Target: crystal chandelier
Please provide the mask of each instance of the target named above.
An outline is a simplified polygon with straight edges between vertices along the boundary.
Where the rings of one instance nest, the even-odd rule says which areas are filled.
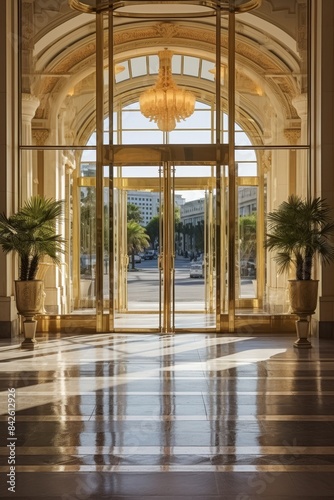
[[[177,86],[172,76],[171,65],[171,61],[173,53],[168,49],[158,52],[159,60],[159,72],[156,84],[141,94],[139,99],[140,109],[141,113],[152,121],[156,122],[159,129],[163,131],[171,131],[175,129],[176,123],[187,118],[193,114],[195,106],[195,97],[193,93]]]

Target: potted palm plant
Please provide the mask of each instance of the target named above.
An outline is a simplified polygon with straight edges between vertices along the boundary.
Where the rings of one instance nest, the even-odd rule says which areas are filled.
[[[19,314],[25,318],[23,325],[25,339],[21,346],[25,348],[34,348],[36,344],[35,335],[37,322],[33,317],[41,310],[43,303],[43,281],[35,278],[42,258],[47,256],[56,264],[60,263],[59,255],[64,252],[64,240],[61,235],[57,233],[57,222],[62,215],[63,209],[63,201],[54,200],[39,196],[33,196],[14,214],[8,217],[4,214],[0,214],[0,245],[5,253],[16,252],[19,258],[19,279],[15,281],[15,290],[16,304]]]
[[[331,208],[322,198],[304,199],[292,194],[287,200],[283,202],[277,209],[267,215],[269,233],[266,236],[265,246],[269,249],[277,251],[274,258],[278,265],[278,272],[282,273],[290,270],[292,264],[295,268],[295,279],[289,280],[289,292],[291,311],[299,316],[296,326],[298,338],[294,344],[296,347],[309,348],[311,344],[308,339],[310,327],[310,316],[315,312],[318,294],[318,280],[312,280],[312,272],[315,257],[319,256],[324,265],[334,260],[334,246],[331,240],[334,233],[334,222],[331,216]]]

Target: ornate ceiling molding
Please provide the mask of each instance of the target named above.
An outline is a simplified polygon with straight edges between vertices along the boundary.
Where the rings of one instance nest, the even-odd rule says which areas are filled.
[[[49,136],[49,130],[45,129],[33,129],[32,132],[32,137],[35,145],[39,146],[43,146],[47,140]]]
[[[298,144],[299,141],[301,137],[301,131],[299,127],[299,129],[289,128],[291,129],[286,129],[284,130],[284,134],[287,139],[289,144],[291,145]]]
[[[122,62],[121,53],[138,54],[138,48],[145,49],[145,53],[153,53],[163,46],[179,47],[181,51],[201,51],[206,53],[214,59],[216,50],[215,43],[215,28],[206,26],[205,29],[194,24],[188,25],[168,22],[138,24],[127,29],[117,28],[114,34],[114,49],[117,60]],[[259,75],[259,79],[263,79],[267,74],[273,75],[271,79],[267,80],[277,98],[281,101],[287,118],[296,118],[296,110],[291,104],[292,99],[298,94],[297,84],[292,78],[283,61],[265,49],[263,45],[256,42],[239,33],[236,42],[236,58],[237,64],[242,63],[242,68],[249,68],[248,74],[238,70],[237,77],[242,88],[252,94],[257,94],[258,86],[249,75],[253,73]],[[65,50],[63,54],[45,69],[48,75],[41,78],[38,87],[38,93],[41,97],[41,105],[36,116],[40,118],[47,118],[49,111],[48,99],[42,97],[61,92],[65,81],[62,75],[66,74],[70,77],[90,66],[94,74],[93,61],[95,57],[96,46],[94,36],[90,35],[85,42],[81,39],[79,43]],[[225,31],[222,35],[222,54],[227,56],[227,34]],[[107,37],[104,45],[107,49]],[[281,76],[284,71],[285,76]]]

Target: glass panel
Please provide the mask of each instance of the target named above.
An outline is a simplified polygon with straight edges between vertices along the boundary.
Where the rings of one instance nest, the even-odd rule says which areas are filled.
[[[34,145],[41,146],[45,144],[54,146],[85,145],[88,136],[96,129],[95,115],[96,73],[96,49],[94,41],[95,30],[95,16],[86,16],[70,8],[67,2],[62,2],[61,9],[57,2],[44,2],[37,0],[26,2],[21,0],[21,36],[20,40],[21,54],[21,132],[20,143],[25,146]],[[91,41],[83,42],[83,31],[91,34]],[[80,70],[77,66],[80,61]]]
[[[117,72],[115,78],[115,82],[117,83],[121,82],[130,78],[129,61],[121,61],[118,66],[121,68],[125,68],[121,71]]]
[[[147,72],[146,57],[139,57],[131,59],[131,65],[132,77],[136,77],[141,76],[147,74]]]
[[[202,60],[201,71],[201,78],[206,79],[212,81],[214,81],[214,75],[212,71],[214,68],[215,67],[213,62],[205,60]]]
[[[161,270],[159,266],[160,232],[160,220],[163,202],[160,187],[160,168],[156,166],[150,167],[120,167],[114,167],[114,212],[113,222],[115,263],[114,268],[114,284],[115,328],[122,329],[136,329],[144,328],[160,329],[161,274]]]
[[[274,150],[265,154],[261,160],[267,169],[266,178],[266,197],[265,201],[266,213],[273,211],[284,201],[286,201],[290,194],[296,194],[304,198],[307,196],[307,184],[308,152],[305,150]],[[265,256],[266,259],[262,266],[258,261],[258,268],[266,269],[265,308],[268,313],[275,313],[280,314],[289,312],[287,289],[287,274],[278,274],[277,269],[277,265],[274,259],[276,253],[266,251]],[[295,276],[292,268],[291,273],[291,277]]]
[[[180,55],[176,54],[175,54],[172,59],[172,70],[173,74],[180,74],[181,72],[182,59]]]
[[[213,142],[212,137],[212,126],[214,110],[203,103],[196,103],[196,108],[193,114],[188,118],[177,123],[176,129],[168,133],[169,138],[168,142],[172,144],[208,144]],[[122,112],[122,129],[120,136],[122,144],[161,144],[164,139],[164,132],[158,129],[156,124],[143,116],[137,108],[138,104],[133,104],[124,108]]]
[[[175,190],[174,211],[175,250],[174,271],[175,301],[175,328],[185,328],[215,328],[216,295],[215,254],[215,203],[216,199],[215,192],[215,167],[208,165],[175,166],[175,177],[174,186]]]
[[[158,56],[156,56],[152,55],[154,56],[149,56],[149,73],[152,74],[157,74],[159,70],[159,60]]]
[[[179,95],[173,98],[168,93],[168,99],[152,90],[156,87],[161,78],[157,74],[160,63],[164,64],[163,56],[158,56],[158,48],[155,54],[129,59],[132,70],[128,73],[129,78],[137,78],[138,82],[129,83],[124,87],[126,91],[123,98],[123,102],[119,101],[121,110],[121,122],[116,122],[119,128],[118,135],[118,144],[167,144],[184,142],[189,143],[213,143],[212,127],[215,97],[214,76],[208,72],[213,68],[213,61],[204,61],[199,57],[178,54],[172,50],[170,65],[172,74],[168,79],[173,79],[175,84],[174,89],[177,85],[180,89],[192,92],[191,88],[194,84],[194,78],[199,79],[203,76],[204,83],[207,88],[205,92],[197,92],[195,96],[196,100],[195,109],[199,110],[208,109],[207,115],[194,113],[189,114],[187,110],[192,107],[189,101],[182,105],[182,100],[186,94]],[[180,129],[185,130],[205,130],[205,134],[196,133],[196,137],[189,133],[189,138],[185,135],[180,139],[175,132]],[[145,94],[146,111],[144,116],[140,110],[139,99],[150,88],[150,95]],[[115,100],[118,101],[121,90],[115,85]],[[163,124],[166,114],[174,117],[168,121],[168,126]],[[177,103],[177,111],[171,111],[171,107]],[[155,131],[156,135],[147,135],[147,131]],[[175,117],[176,127],[171,128]],[[141,99],[141,108],[143,111],[143,99]],[[168,100],[168,112],[165,104]],[[159,121],[161,129],[157,128]],[[131,92],[126,90],[132,88]],[[203,72],[207,72],[206,77]]]
[[[199,71],[199,67],[200,59],[197,57],[193,57],[185,56],[184,59],[184,74],[192,75],[193,76],[198,77]]]
[[[158,130],[153,130],[149,131],[144,131],[128,132],[124,131],[122,134],[122,138],[123,140],[122,144],[162,144],[162,139],[163,133]]]
[[[226,314],[228,311],[228,298],[229,300],[228,292],[229,288],[228,287],[229,259],[228,230],[228,226],[229,222],[228,217],[229,212],[228,205],[229,207],[228,188],[228,166],[220,166],[221,171],[220,174],[221,179],[220,200],[220,304],[221,314]]]
[[[237,238],[238,244],[238,255],[236,268],[237,272],[236,281],[237,292],[236,294],[237,298],[252,298],[257,296],[256,270],[257,256],[257,217],[258,195],[258,187],[243,186],[238,188],[238,199],[237,203],[238,207],[238,234]]]
[[[95,186],[79,187],[80,213],[80,295],[79,293],[76,309],[87,310],[95,307],[96,285],[95,281],[96,277],[96,190]]]
[[[47,257],[43,259],[39,270],[40,276],[44,281],[45,287],[44,314],[71,314],[79,309],[94,308],[94,303],[94,259],[94,237],[90,238],[93,232],[94,217],[93,213],[95,206],[93,199],[94,193],[94,178],[87,179],[86,188],[82,187],[85,182],[78,183],[80,168],[79,158],[83,154],[82,150],[75,153],[66,149],[52,150],[35,149],[21,151],[21,170],[22,204],[28,197],[38,195],[57,200],[64,200],[64,217],[59,221],[58,230],[63,236],[66,242],[64,255],[59,256],[61,262],[59,266],[54,265]],[[88,197],[89,190],[91,194],[90,202],[85,203],[86,211],[84,217],[86,217],[85,234],[80,223],[81,201],[81,192]],[[81,240],[85,243],[85,255],[81,250]],[[82,284],[81,279],[90,281]],[[87,206],[92,207],[89,214]],[[81,259],[84,254],[86,258]]]
[[[223,169],[219,219],[215,212],[217,195],[214,168],[208,165],[176,166],[172,212],[175,229],[175,269],[176,327],[184,325],[186,297],[181,292],[192,282],[192,292],[198,291],[197,305],[206,312],[214,310],[215,279],[216,224],[220,224],[221,266],[221,311],[228,312],[227,272],[236,273],[236,305],[238,312],[250,310],[266,314],[287,313],[286,277],[278,275],[273,255],[264,250],[265,215],[293,193],[306,197],[309,179],[307,150],[290,148],[308,146],[309,55],[308,18],[309,1],[291,0],[289,10],[279,9],[269,11],[263,2],[259,10],[237,16],[236,30],[235,111],[236,168],[236,269],[229,269],[227,250],[229,246],[227,224],[229,218],[228,177]],[[26,147],[20,154],[20,202],[37,193],[66,200],[66,220],[61,227],[69,243],[60,269],[49,269],[46,278],[46,312],[59,314],[95,312],[96,286],[96,233],[100,234],[96,224],[96,102],[96,17],[77,13],[64,2],[61,7],[38,0],[20,2],[21,22],[21,109],[20,145]],[[196,87],[197,102],[195,112],[169,132],[159,130],[156,124],[143,116],[139,109],[138,99],[144,89],[155,84],[159,65],[157,53],[149,54],[145,40],[148,25],[153,26],[152,19],[135,19],[136,30],[127,30],[127,20],[118,18],[115,54],[120,60],[115,68],[113,138],[115,144],[207,144],[215,142],[215,76],[213,71],[216,57],[212,52],[205,54],[205,43],[214,45],[214,18],[210,18],[208,33],[200,19],[190,25],[177,21],[159,25],[162,37],[174,39],[172,70],[180,87]],[[108,168],[104,167],[103,225],[104,235],[103,253],[109,256],[108,235],[112,231],[115,243],[114,254],[116,327],[122,328],[130,318],[149,313],[144,327],[159,328],[162,265],[157,258],[162,246],[163,193],[158,166],[142,167],[115,167],[114,205],[110,211]],[[149,227],[155,216],[159,219],[158,232],[150,236],[151,258],[135,262],[135,270],[128,269],[128,238],[129,196],[141,211],[141,227]],[[221,81],[222,137],[224,143],[228,143],[228,79],[229,75],[227,46],[228,18],[222,15],[222,39],[221,66],[218,70]],[[204,278],[190,278],[190,269],[177,267],[185,258],[186,244],[192,252],[204,261]],[[102,60],[100,89],[105,106],[104,113],[108,114],[107,19],[105,15],[105,51]],[[181,209],[198,201],[201,217],[194,217],[188,234],[182,234]],[[198,28],[203,45],[198,58],[194,46],[188,54],[177,47],[177,39],[189,40]],[[135,59],[123,51],[121,26],[139,40],[130,41],[137,50]],[[109,296],[109,263],[107,257],[103,273],[103,296],[106,302]],[[109,121],[106,117],[103,128],[103,143],[109,144]],[[255,278],[256,288],[246,288],[246,280]],[[150,299],[146,300],[141,288],[146,286]],[[180,204],[180,220],[173,208]],[[249,211],[245,208],[251,199]]]
[[[240,49],[236,51],[236,70],[235,74],[236,84],[236,122],[247,132],[253,143],[271,145],[304,145],[308,144],[307,129],[309,90],[308,76],[309,46],[308,35],[309,31],[308,20],[309,1],[290,0],[288,9],[274,9],[265,13],[264,9],[255,10],[250,13],[238,15],[236,26],[236,45]],[[259,40],[258,44],[254,44],[254,40]]]
[[[174,133],[170,133],[171,139],[172,144],[206,144],[211,142],[211,138],[212,136],[211,131],[184,131],[179,130],[179,131]]]

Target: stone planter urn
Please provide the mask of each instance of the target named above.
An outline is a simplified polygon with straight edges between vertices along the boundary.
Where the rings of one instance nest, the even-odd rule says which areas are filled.
[[[311,348],[312,345],[308,338],[310,334],[310,320],[315,311],[317,305],[318,291],[318,280],[289,280],[289,295],[291,310],[292,313],[296,314],[299,318],[296,322],[297,338],[293,345],[298,348]]]
[[[38,346],[35,338],[37,323],[34,317],[40,312],[43,305],[44,293],[44,286],[42,280],[37,280],[25,281],[15,280],[15,288],[16,306],[19,314],[25,318],[23,322],[23,332],[25,338],[21,345],[22,348],[29,349],[33,349]]]

